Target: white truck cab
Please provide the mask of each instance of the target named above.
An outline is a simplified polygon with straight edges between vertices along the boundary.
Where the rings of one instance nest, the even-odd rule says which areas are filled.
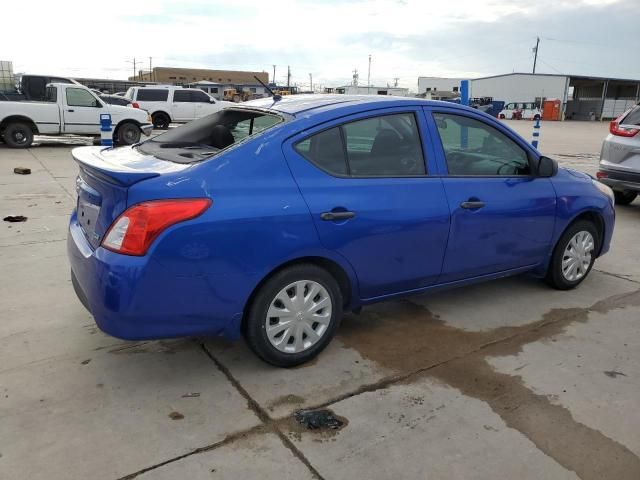
[[[505,105],[503,109],[499,113],[498,118],[503,119],[519,119],[534,120],[542,118],[542,113],[539,107],[534,102],[512,102]]]
[[[63,135],[68,134],[94,136],[100,135],[100,114],[111,114],[114,143],[127,145],[139,142],[141,134],[149,135],[153,127],[148,113],[141,109],[105,103],[86,87],[78,84],[48,83],[45,101],[0,101],[0,138],[11,148],[27,148],[32,144],[34,135]]]
[[[137,103],[140,107],[148,111],[151,116],[154,127],[164,129],[168,128],[170,123],[185,123],[193,120],[219,111],[235,104],[231,102],[221,101],[215,99],[200,89],[194,88],[183,88],[179,86],[159,85],[158,86],[130,87],[124,96],[130,100]]]

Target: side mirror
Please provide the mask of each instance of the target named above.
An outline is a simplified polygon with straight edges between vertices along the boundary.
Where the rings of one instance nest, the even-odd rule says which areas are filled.
[[[216,103],[215,100],[216,99],[210,98],[210,103],[214,104]]]
[[[558,165],[557,161],[551,158],[545,156],[541,156],[539,160],[538,167],[538,177],[553,177],[557,173],[558,169]]]

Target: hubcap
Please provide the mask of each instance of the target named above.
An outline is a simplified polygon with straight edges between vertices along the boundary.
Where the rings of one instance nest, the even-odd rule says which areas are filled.
[[[595,245],[593,237],[588,231],[580,231],[574,235],[567,245],[564,252],[562,260],[562,272],[565,279],[569,281],[575,281],[580,279],[585,276],[591,263],[592,254]]]
[[[277,294],[269,306],[265,321],[265,327],[268,339],[275,348],[284,353],[298,353],[308,349],[317,343],[326,332],[331,321],[332,309],[332,303],[328,291],[319,283],[309,280],[301,280],[288,285]]]

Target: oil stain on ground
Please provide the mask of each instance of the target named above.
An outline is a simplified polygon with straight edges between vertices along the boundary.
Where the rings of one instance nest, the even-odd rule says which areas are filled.
[[[618,480],[636,480],[640,478],[640,459],[626,447],[596,430],[577,422],[566,408],[552,403],[549,397],[534,393],[523,384],[521,377],[496,372],[485,359],[489,356],[517,355],[524,345],[562,333],[569,324],[587,321],[590,312],[605,313],[615,309],[640,305],[640,290],[612,296],[585,308],[553,309],[531,324],[514,327],[503,327],[490,331],[472,332],[450,327],[427,309],[409,300],[381,304],[357,317],[349,316],[341,327],[339,338],[345,345],[358,351],[362,356],[415,381],[423,376],[434,378],[460,390],[463,394],[485,401],[508,426],[521,432],[541,450],[566,468],[575,472],[584,480],[611,478]]]

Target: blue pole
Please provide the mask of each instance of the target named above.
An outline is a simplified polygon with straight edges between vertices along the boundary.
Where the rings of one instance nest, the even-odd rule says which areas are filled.
[[[539,118],[535,120],[534,126],[534,130],[532,135],[533,139],[531,143],[533,147],[537,149],[538,148],[540,132],[541,125],[540,124],[540,120]]]
[[[469,106],[469,80],[463,80],[461,81],[460,92],[461,95],[460,102],[463,105]]]
[[[100,121],[101,129],[100,127],[101,135],[101,146],[113,147],[112,130],[112,122],[110,114],[100,114]]]

